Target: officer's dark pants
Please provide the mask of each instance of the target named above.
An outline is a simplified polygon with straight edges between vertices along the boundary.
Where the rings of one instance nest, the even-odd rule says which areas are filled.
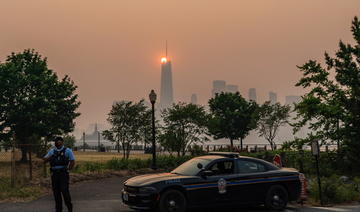
[[[66,171],[52,171],[52,177],[51,175],[52,182],[52,186],[54,197],[56,204],[56,212],[61,212],[62,210],[62,196],[64,199],[65,204],[67,207],[69,212],[72,212],[72,207],[71,198],[69,190],[69,173]]]

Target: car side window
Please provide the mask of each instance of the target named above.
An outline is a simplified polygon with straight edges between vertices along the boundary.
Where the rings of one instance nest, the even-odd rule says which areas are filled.
[[[215,174],[213,175],[220,175],[233,174],[234,172],[234,162],[232,161],[221,161],[213,164],[209,169],[210,170]]]
[[[264,172],[266,171],[266,167],[262,164],[254,161],[241,160],[237,160],[237,164],[239,173],[249,173]]]

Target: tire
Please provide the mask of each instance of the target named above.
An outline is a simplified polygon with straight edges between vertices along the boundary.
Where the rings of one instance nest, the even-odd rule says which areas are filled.
[[[170,189],[172,190],[168,190],[163,193],[160,198],[159,205],[160,212],[185,212],[187,208],[187,202],[185,197],[183,193],[177,190]]]
[[[275,210],[283,210],[287,206],[288,200],[288,193],[286,189],[283,186],[279,185],[273,185],[275,186],[271,186],[267,193],[265,201],[265,206],[270,209]]]

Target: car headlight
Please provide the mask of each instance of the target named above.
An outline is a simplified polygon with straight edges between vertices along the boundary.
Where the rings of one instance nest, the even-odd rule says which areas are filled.
[[[142,193],[153,193],[157,191],[156,188],[152,187],[141,187],[143,188],[139,188],[139,192]]]

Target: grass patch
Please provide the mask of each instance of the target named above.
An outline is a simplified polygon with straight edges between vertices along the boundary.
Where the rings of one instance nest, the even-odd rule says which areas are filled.
[[[77,162],[105,162],[115,158],[121,159],[123,157],[122,153],[112,152],[88,152],[74,151],[74,155]],[[147,159],[151,157],[151,155],[149,154],[145,154],[133,152],[134,153],[130,154],[130,159],[136,159],[134,158],[143,159]]]
[[[109,160],[101,162],[77,162],[72,172],[82,174],[80,173],[102,172],[106,170],[116,170],[114,171],[125,170],[135,171],[141,169],[150,168],[152,162],[152,158],[132,158],[128,159],[118,158],[113,158]],[[158,168],[164,170],[169,171],[175,168],[186,161],[192,158],[191,156],[178,157],[170,156],[158,156],[156,162]]]
[[[9,185],[11,185],[10,178],[0,178],[0,200],[21,200],[28,200],[28,201],[36,199],[42,195],[44,193],[45,189],[39,186],[29,186],[15,187],[13,188]]]

